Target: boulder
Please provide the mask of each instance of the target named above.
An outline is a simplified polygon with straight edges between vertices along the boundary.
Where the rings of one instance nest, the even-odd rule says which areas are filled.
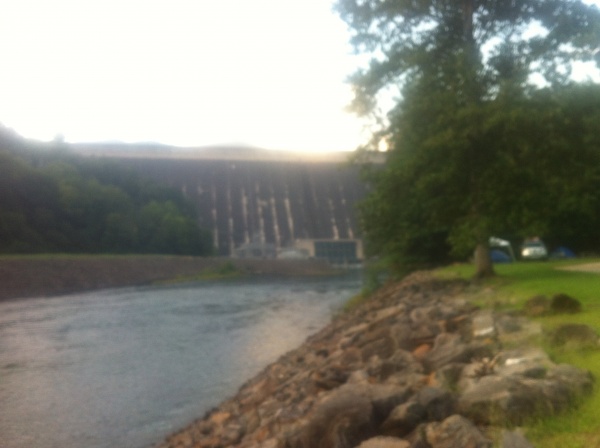
[[[452,333],[442,333],[436,337],[433,348],[423,357],[423,363],[428,371],[434,371],[446,364],[453,362],[466,362],[470,360],[471,356],[471,351],[468,345],[462,341],[460,335]]]
[[[501,443],[500,448],[534,448],[532,444],[528,441],[522,433],[518,430],[512,431],[505,430],[502,434]]]
[[[529,340],[536,336],[542,334],[542,327],[540,322],[533,321],[523,316],[513,316],[506,314],[502,314],[496,317],[496,327],[498,334],[498,339],[500,343],[505,345],[524,344]]]
[[[341,364],[335,364],[333,365],[328,365],[314,372],[312,376],[312,379],[316,387],[320,389],[329,390],[336,388],[343,384],[348,380],[350,373],[349,369],[345,366]]]
[[[599,346],[599,337],[595,330],[584,324],[563,324],[550,333],[550,343],[555,346],[580,347],[582,348],[586,347],[591,348]]]
[[[543,295],[536,295],[527,300],[524,305],[523,310],[525,314],[530,317],[537,317],[545,315],[550,312],[550,299]]]
[[[370,373],[377,377],[379,380],[384,381],[394,374],[423,373],[423,367],[417,360],[412,353],[399,349],[392,356],[378,364],[377,369],[372,369]]]
[[[353,448],[365,440],[375,435],[375,429],[372,417],[373,407],[369,398],[364,392],[364,388],[347,385],[339,388],[328,396],[307,418],[308,422],[295,433],[288,438],[286,446],[293,448]]]
[[[542,362],[538,362],[539,374],[531,374],[535,369],[532,363],[524,363],[525,370],[505,371],[506,375],[496,373],[478,378],[462,378],[459,384],[462,390],[457,403],[458,412],[477,423],[490,424],[520,424],[533,416],[548,415],[564,409],[569,406],[573,399],[591,390],[593,383],[591,375],[587,372],[568,365],[555,365],[549,368]]]
[[[410,448],[410,443],[404,440],[392,437],[379,436],[368,440],[360,444],[357,448]]]
[[[490,310],[482,310],[475,313],[472,318],[472,330],[474,338],[488,338],[495,337],[496,333],[494,313]]]
[[[393,410],[395,408],[405,402],[412,394],[410,387],[400,387],[390,384],[370,384],[365,387],[365,392],[371,401],[373,409],[373,416],[374,422],[378,425],[385,421]]]
[[[414,400],[397,406],[390,414],[387,419],[382,425],[380,429],[383,434],[400,437],[408,434],[416,428],[421,423],[427,420],[427,409],[422,405]]]
[[[551,301],[550,308],[551,312],[557,314],[561,314],[566,313],[570,314],[577,313],[581,311],[582,307],[581,303],[576,299],[564,293],[560,293],[553,296]]]
[[[525,377],[536,378],[543,378],[548,369],[555,365],[550,359],[546,352],[539,348],[535,347],[524,347],[515,349],[503,351],[496,356],[497,360],[495,372],[502,376],[517,375],[521,375]]]
[[[493,341],[473,341],[469,343],[465,343],[460,335],[452,333],[442,333],[436,337],[433,347],[423,358],[422,362],[427,372],[433,372],[447,364],[452,363],[469,362],[474,357],[491,356],[493,349]]]
[[[440,423],[431,423],[426,426],[425,432],[427,441],[432,448],[491,448],[493,443],[483,435],[474,424],[462,416],[458,415],[452,415]]]
[[[509,334],[518,332],[522,330],[523,326],[527,321],[527,319],[521,316],[517,316],[511,315],[507,313],[503,313],[496,316],[495,321],[495,326],[497,331],[499,335],[505,334]]]
[[[520,378],[512,376],[508,377],[496,375],[489,375],[473,381],[463,393],[458,397],[458,412],[478,424],[505,424],[506,422],[518,424],[539,410],[539,403],[544,403],[544,396],[541,390],[523,383]]]
[[[427,386],[418,391],[414,398],[427,412],[427,419],[430,421],[441,421],[454,413],[456,404],[455,397],[448,391],[440,388]]]
[[[364,363],[374,356],[377,356],[382,359],[385,359],[391,356],[394,352],[396,347],[394,342],[392,338],[388,335],[381,338],[370,342],[366,344],[362,347],[362,359]]]
[[[550,380],[567,387],[570,395],[570,397],[580,397],[591,393],[594,385],[594,379],[589,371],[585,371],[571,365],[564,364],[560,364],[551,369],[547,374],[547,378]]]
[[[450,363],[443,366],[436,371],[432,380],[434,384],[438,386],[447,390],[456,390],[463,371],[467,364],[463,363]]]

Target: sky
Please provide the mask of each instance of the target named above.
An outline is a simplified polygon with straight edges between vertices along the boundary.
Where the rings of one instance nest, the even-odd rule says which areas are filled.
[[[181,146],[198,146],[236,143],[272,149],[309,150],[353,150],[361,141],[362,122],[344,110],[353,96],[345,79],[357,66],[356,57],[352,56],[346,25],[333,13],[330,0],[0,0],[0,53],[3,59],[0,74],[0,122],[26,137],[49,141],[61,133],[68,142],[108,140],[127,141],[154,141]]]
[[[0,52],[2,63],[0,74],[0,123],[29,138],[48,141],[60,134],[69,142],[112,141],[137,142],[157,142],[179,146],[204,146],[224,144],[241,144],[271,149],[318,151],[354,150],[366,137],[364,122],[344,110],[353,97],[346,79],[360,64],[360,59],[352,54],[347,27],[332,10],[332,0],[0,0]],[[599,5],[600,0],[586,0]]]

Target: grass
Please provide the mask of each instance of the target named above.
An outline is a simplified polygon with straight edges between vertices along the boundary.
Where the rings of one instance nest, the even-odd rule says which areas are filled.
[[[207,268],[195,275],[181,275],[172,279],[156,282],[156,284],[163,285],[168,284],[183,283],[201,281],[227,280],[242,277],[243,273],[230,261],[225,261],[218,266]]]
[[[189,275],[181,275],[165,280],[160,280],[153,282],[153,284],[162,285],[202,281],[227,280],[241,277],[245,274],[237,268],[234,263],[228,260],[221,261],[207,257],[201,257],[185,255],[155,254],[109,254],[105,253],[95,254],[81,253],[83,254],[61,253],[42,253],[38,254],[0,254],[0,262],[20,260],[27,261],[79,261],[83,262],[99,260],[117,261],[128,260],[134,261],[147,260],[151,261],[166,260],[186,260],[201,259],[207,261],[206,267],[195,274]]]
[[[497,277],[481,283],[477,289],[476,301],[480,306],[504,309],[520,309],[529,298],[535,295],[545,295],[549,297],[557,293],[565,293],[579,300],[583,306],[583,312],[576,314],[545,316],[537,319],[545,330],[551,330],[559,325],[567,323],[579,323],[588,325],[600,333],[600,273],[589,273],[563,270],[559,268],[581,263],[600,262],[600,259],[586,259],[574,261],[558,261],[496,265]],[[526,429],[527,436],[534,446],[549,448],[569,448],[600,447],[600,388],[596,387],[593,393],[569,410],[558,415],[535,420]],[[567,349],[554,348],[543,345],[554,362],[571,364],[590,371],[596,380],[600,379],[600,349]],[[439,275],[446,278],[457,277],[467,278],[474,273],[473,266],[455,265],[438,271]]]

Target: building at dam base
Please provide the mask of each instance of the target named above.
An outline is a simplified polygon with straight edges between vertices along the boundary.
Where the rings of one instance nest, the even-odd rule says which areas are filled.
[[[360,263],[364,257],[362,244],[362,240],[358,239],[341,239],[343,240],[323,239],[318,240],[312,239],[295,240],[292,247],[278,248],[273,243],[265,243],[255,240],[236,248],[232,256],[236,258],[289,259],[320,259],[325,260],[335,265],[346,265]]]

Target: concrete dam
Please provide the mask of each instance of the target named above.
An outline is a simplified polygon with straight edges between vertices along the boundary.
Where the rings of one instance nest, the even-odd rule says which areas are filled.
[[[220,255],[227,256],[272,258],[289,254],[293,258],[299,254],[341,262],[350,262],[362,258],[362,246],[360,241],[355,206],[365,195],[366,187],[359,178],[358,168],[342,161],[273,159],[193,158],[182,159],[171,157],[167,158],[124,158],[120,162],[156,180],[179,189],[198,206],[200,225],[213,233],[215,251]]]

